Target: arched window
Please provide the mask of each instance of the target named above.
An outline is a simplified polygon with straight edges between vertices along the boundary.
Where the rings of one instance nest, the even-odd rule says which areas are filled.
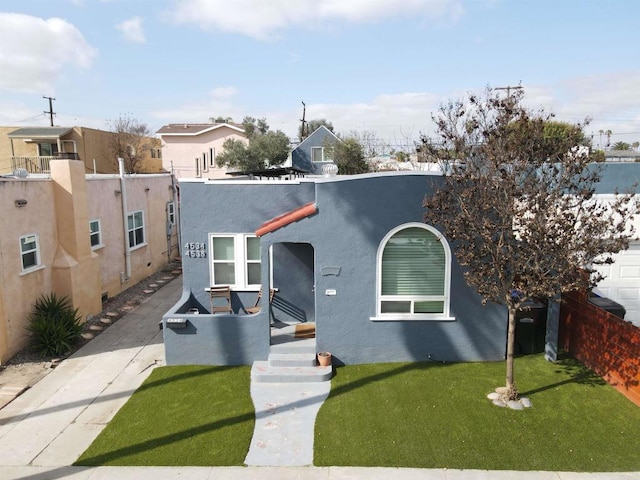
[[[449,320],[451,253],[449,245],[440,232],[430,226],[420,223],[410,223],[399,226],[388,233],[379,245],[377,263],[377,320]]]

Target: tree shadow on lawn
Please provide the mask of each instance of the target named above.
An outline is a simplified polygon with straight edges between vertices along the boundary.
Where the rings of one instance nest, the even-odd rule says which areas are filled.
[[[147,440],[87,457],[82,457],[73,464],[79,466],[117,465],[124,458],[186,440],[192,437],[209,433],[222,428],[253,420],[264,412],[253,412],[220,419],[191,428]],[[449,364],[420,362],[404,364],[398,367],[373,375],[366,377],[332,389],[330,395],[334,397],[343,395],[368,384],[384,380],[393,376],[411,371],[444,366]],[[234,368],[232,367],[215,366],[207,368],[190,371],[145,383],[138,389],[137,393],[180,380],[184,380]],[[318,397],[314,396],[285,405],[281,405],[279,409],[296,409],[318,402]],[[339,375],[339,369],[334,369],[334,376]]]
[[[577,360],[569,355],[565,352],[559,355],[556,363],[551,365],[557,367],[555,373],[563,373],[571,378],[554,383],[529,390],[520,393],[521,396],[528,396],[569,384],[585,385],[594,387],[607,385],[607,382],[596,373],[586,367]]]
[[[244,422],[253,420],[255,417],[253,412],[244,414],[229,418],[225,418],[175,433],[151,439],[138,443],[79,460],[73,465],[80,466],[98,466],[107,464],[111,462],[116,462],[121,459],[130,456],[185,440],[192,437],[210,432],[218,429],[235,425]]]
[[[149,437],[131,444],[104,448],[104,444],[95,451],[94,446],[106,432],[101,434],[73,465],[80,466],[128,465],[127,458],[136,456],[159,448],[186,441],[195,437],[240,424],[253,421],[255,417],[253,409],[243,409],[238,414],[215,419],[209,422],[169,433]],[[236,366],[194,366],[195,368],[173,374],[161,374],[158,378],[150,377],[132,394],[143,403],[137,402],[137,408],[143,405],[143,410],[153,409],[161,419],[166,413],[154,403],[143,400],[149,396],[164,395],[161,390],[155,390],[179,382],[199,382],[206,381],[208,376],[224,373],[239,368]],[[191,410],[187,401],[181,406],[186,410]],[[179,368],[185,367],[161,367],[161,370]],[[170,413],[175,404],[168,402],[173,405],[166,407]],[[121,425],[114,431],[120,434]],[[184,383],[184,387],[189,388],[190,383]],[[175,465],[172,461],[166,465]],[[113,425],[107,425],[108,430]],[[121,415],[122,409],[116,416]],[[130,400],[123,408],[127,407]],[[145,465],[144,461],[139,465]]]

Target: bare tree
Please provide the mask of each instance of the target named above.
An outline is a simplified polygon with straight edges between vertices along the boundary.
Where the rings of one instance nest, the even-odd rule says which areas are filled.
[[[521,106],[523,91],[516,91],[504,99],[488,89],[483,96],[470,95],[466,101],[453,101],[443,105],[433,118],[437,126],[438,142],[434,143],[425,138],[421,149],[431,158],[439,162],[445,173],[442,188],[424,200],[425,221],[438,227],[450,238],[458,260],[463,266],[466,280],[482,295],[483,301],[506,305],[508,312],[508,328],[506,370],[506,386],[500,390],[505,399],[516,399],[518,395],[514,379],[515,316],[522,303],[529,298],[550,298],[562,292],[590,287],[602,279],[593,267],[611,261],[611,254],[626,248],[633,229],[630,220],[638,211],[638,202],[631,194],[617,195],[614,201],[603,202],[594,196],[595,184],[599,181],[601,166],[591,163],[588,147],[579,146],[584,137],[580,123],[564,130],[564,135],[548,135],[548,123],[552,117],[541,112],[531,112]]]
[[[127,114],[128,115],[121,115],[117,120],[108,122],[112,133],[109,144],[109,148],[114,164],[117,162],[117,158],[123,158],[126,173],[139,173],[141,163],[152,146],[152,142],[151,133],[147,125]]]
[[[375,131],[371,130],[364,130],[360,131],[352,131],[349,136],[355,138],[362,145],[364,157],[370,159],[380,155],[383,153],[385,148],[382,141],[378,137]]]

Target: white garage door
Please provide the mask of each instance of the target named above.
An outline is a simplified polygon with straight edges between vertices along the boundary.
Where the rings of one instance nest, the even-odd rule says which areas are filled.
[[[597,268],[606,278],[600,282],[594,292],[601,296],[606,297],[623,305],[626,309],[625,320],[630,321],[640,328],[640,241],[635,241],[629,245],[627,250],[614,256],[614,264]]]

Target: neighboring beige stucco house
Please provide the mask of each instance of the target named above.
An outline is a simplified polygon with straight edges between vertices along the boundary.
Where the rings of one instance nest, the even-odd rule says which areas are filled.
[[[50,160],[58,158],[81,160],[85,166],[85,173],[118,173],[117,159],[111,157],[110,140],[114,133],[85,127],[0,127],[0,175],[12,173],[16,168],[24,168],[32,173],[47,173]],[[163,171],[161,157],[160,140],[152,137],[147,137],[148,147],[143,150],[143,158],[139,166],[139,173],[159,173]]]
[[[179,254],[173,183],[170,174],[122,175],[85,175],[85,164],[76,160],[51,160],[50,175],[30,175],[25,178],[0,176],[0,204],[4,206],[0,221],[0,364],[5,362],[26,345],[28,338],[25,328],[33,303],[38,297],[52,293],[69,296],[83,320],[102,311],[102,300],[116,295],[159,270]]]
[[[223,144],[228,139],[235,139],[249,143],[241,124],[227,123],[210,123],[208,124],[170,124],[162,127],[155,133],[161,138],[162,148],[162,163],[165,170],[173,173],[176,178],[225,178],[227,169],[218,167],[215,162],[216,158],[223,150]]]

